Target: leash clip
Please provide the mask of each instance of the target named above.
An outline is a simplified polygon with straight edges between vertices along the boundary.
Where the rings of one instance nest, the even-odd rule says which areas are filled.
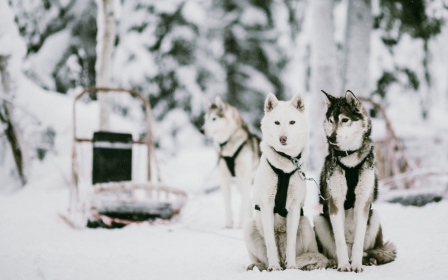
[[[291,160],[293,164],[294,166],[295,164],[295,166],[300,168],[299,163],[299,159],[295,158],[292,158]]]

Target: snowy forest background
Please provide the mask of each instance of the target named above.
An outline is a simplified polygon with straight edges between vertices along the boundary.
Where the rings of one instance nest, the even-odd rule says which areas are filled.
[[[110,85],[136,89],[149,99],[154,110],[157,149],[163,156],[172,157],[190,146],[203,146],[208,144],[198,130],[203,123],[203,103],[218,95],[239,109],[253,132],[260,134],[259,126],[265,95],[272,91],[281,99],[290,98],[294,92],[304,93],[311,122],[312,155],[310,170],[319,170],[326,152],[322,132],[323,103],[320,94],[320,89],[339,96],[349,88],[358,96],[370,97],[385,108],[396,132],[407,153],[419,168],[443,167],[448,163],[448,78],[448,2],[441,0],[361,0],[322,0],[316,1],[294,0],[178,0],[166,1],[118,0],[113,2],[116,31],[110,69]],[[0,8],[0,60],[2,67],[1,103],[16,127],[23,154],[23,177],[21,181],[8,139],[3,132],[0,138],[1,191],[8,192],[21,187],[36,167],[42,164],[48,154],[58,157],[69,156],[69,142],[71,115],[68,111],[59,124],[50,114],[60,106],[51,97],[46,104],[37,93],[58,93],[66,103],[84,88],[96,85],[97,53],[98,0],[2,0]],[[380,142],[386,138],[385,125],[377,109],[371,106],[370,111],[374,120],[374,139]],[[129,104],[114,101],[112,113],[136,122]],[[61,171],[69,177],[68,166]],[[47,116],[38,115],[43,110]]]
[[[296,91],[303,94],[310,124],[311,150],[306,175],[317,179],[327,150],[322,125],[325,109],[320,90],[339,96],[349,89],[362,99],[372,118],[380,191],[379,199],[372,206],[380,213],[383,236],[397,245],[397,260],[384,266],[364,267],[363,279],[445,279],[448,274],[448,201],[448,0],[0,0],[0,279],[224,279],[297,279],[304,276],[314,279],[350,279],[359,276],[330,269],[310,272],[291,270],[269,273],[245,272],[249,261],[241,228],[224,229],[224,210],[217,172],[213,172],[217,158],[215,149],[199,130],[204,121],[204,103],[218,96],[239,109],[252,132],[261,135],[259,126],[266,94],[273,91],[279,99],[289,99]],[[135,89],[151,102],[156,153],[162,183],[186,193],[188,198],[181,212],[170,221],[157,220],[111,230],[102,228],[77,230],[67,217],[84,215],[91,197],[78,191],[79,199],[70,199],[72,180],[73,98],[85,88],[97,85]],[[116,96],[110,99],[110,130],[132,133],[135,141],[144,137],[144,115],[140,103]],[[77,102],[77,137],[89,138],[100,129],[100,107],[94,94]],[[80,187],[92,192],[92,145],[83,142],[78,148]],[[106,2],[111,3],[114,29],[112,33],[109,66],[103,64],[105,37],[101,5]],[[132,147],[132,180],[145,183],[145,151]],[[308,182],[304,214],[310,220],[320,212],[317,189],[313,182]],[[241,196],[232,188],[232,203],[235,219]]]

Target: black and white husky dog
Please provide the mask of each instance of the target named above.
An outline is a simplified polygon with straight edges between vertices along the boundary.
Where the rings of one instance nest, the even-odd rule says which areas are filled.
[[[324,121],[324,128],[329,146],[329,154],[326,158],[320,179],[321,203],[323,207],[323,214],[315,218],[314,222],[317,241],[324,255],[336,261],[338,271],[345,271],[363,272],[362,265],[378,265],[392,262],[396,256],[396,246],[390,242],[384,242],[378,212],[371,209],[372,203],[376,200],[378,191],[373,143],[370,137],[371,131],[371,121],[362,104],[351,91],[347,91],[345,97],[337,98],[324,92],[323,96],[327,107],[326,117]]]
[[[207,103],[204,127],[205,134],[213,138],[215,146],[219,159],[218,166],[221,182],[221,190],[223,195],[226,219],[225,224],[225,228],[231,228],[233,225],[230,194],[231,181],[232,177],[236,178],[237,187],[242,196],[241,205],[241,211],[239,227],[242,227],[253,215],[253,206],[250,198],[250,194],[256,168],[258,167],[260,154],[259,139],[256,135],[251,134],[245,122],[236,108],[216,97],[215,103]]]

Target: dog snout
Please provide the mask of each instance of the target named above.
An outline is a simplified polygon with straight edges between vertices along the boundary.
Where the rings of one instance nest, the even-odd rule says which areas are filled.
[[[287,136],[280,136],[279,140],[282,145],[285,145],[287,141]]]
[[[336,134],[332,134],[332,135],[328,137],[328,140],[333,143],[336,143],[337,138]]]

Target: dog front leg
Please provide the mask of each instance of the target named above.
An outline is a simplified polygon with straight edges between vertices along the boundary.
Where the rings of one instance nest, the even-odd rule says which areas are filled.
[[[288,212],[287,219],[287,233],[286,256],[286,269],[297,269],[296,260],[297,255],[296,254],[296,250],[297,234],[299,225],[300,215],[300,208],[294,209]]]
[[[232,220],[231,201],[231,191],[230,180],[224,180],[221,185],[221,189],[223,196],[224,203],[225,215],[226,220],[225,225],[226,228],[232,228],[233,223]]]
[[[368,213],[366,214],[364,209],[358,209],[357,210],[355,206],[354,213],[355,233],[353,247],[352,251],[351,266],[351,270],[358,273],[363,271],[362,266],[362,262],[364,242],[366,232]],[[364,208],[366,206],[362,207],[360,204],[360,207]]]
[[[364,244],[369,213],[371,203],[371,199],[373,196],[373,194],[375,175],[374,171],[370,170],[365,170],[360,178],[359,182],[355,190],[356,200],[354,210],[354,219],[355,233],[353,246],[352,250],[351,267],[352,271],[357,272],[362,272],[362,260],[364,249]]]
[[[274,206],[270,207],[268,206],[264,207],[263,205],[261,212],[262,216],[262,220],[264,235],[266,246],[268,261],[268,271],[282,270],[279,264],[278,252],[275,239],[274,226],[274,214],[272,210]]]
[[[334,214],[330,214],[330,218],[333,230],[335,240],[336,248],[336,252],[338,263],[338,271],[347,272],[351,271],[350,263],[349,262],[347,246],[345,238],[345,231],[344,227],[345,219],[345,212],[342,203],[338,208]]]

